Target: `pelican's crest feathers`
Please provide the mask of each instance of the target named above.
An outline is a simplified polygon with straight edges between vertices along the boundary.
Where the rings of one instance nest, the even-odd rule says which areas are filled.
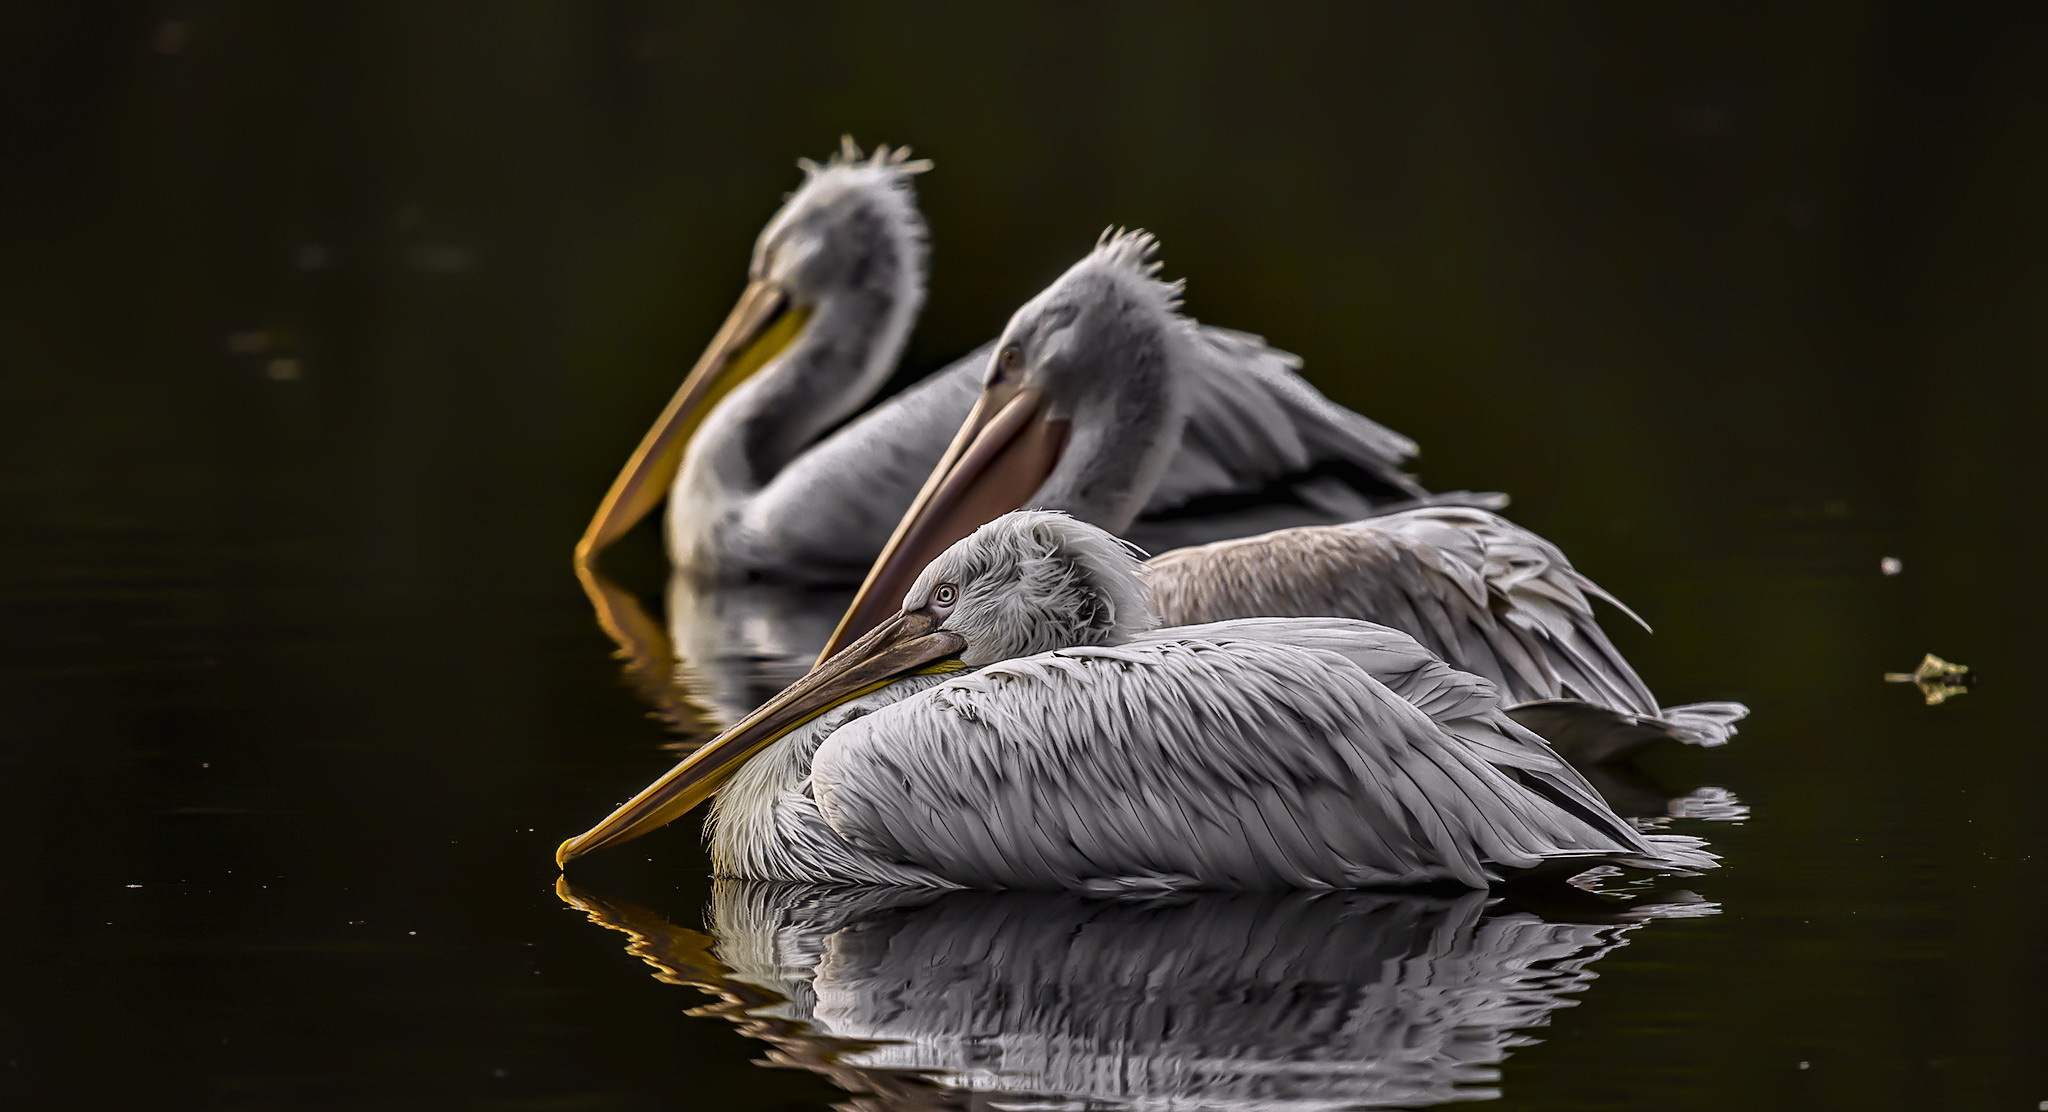
[[[1142,229],[1111,226],[1102,232],[1093,250],[1072,270],[1097,269],[1122,277],[1132,288],[1147,292],[1162,311],[1179,318],[1185,286],[1183,279],[1168,281],[1159,277],[1163,264],[1157,257],[1158,238]]]
[[[921,276],[927,250],[927,229],[916,204],[913,178],[932,168],[931,160],[910,158],[910,147],[879,145],[867,155],[846,135],[839,150],[822,164],[804,157],[796,162],[804,173],[804,181],[787,195],[783,207],[764,230],[762,240],[768,240],[778,229],[792,222],[801,211],[822,211],[848,195],[864,195],[884,216],[904,248],[914,256],[915,268]]]
[[[850,135],[842,135],[840,148],[822,164],[808,158],[798,158],[797,165],[805,172],[807,181],[829,171],[844,169],[853,169],[883,172],[899,184],[907,184],[909,178],[932,169],[934,164],[930,159],[911,159],[911,147],[906,145],[894,147],[884,144],[878,145],[871,155],[865,155]]]

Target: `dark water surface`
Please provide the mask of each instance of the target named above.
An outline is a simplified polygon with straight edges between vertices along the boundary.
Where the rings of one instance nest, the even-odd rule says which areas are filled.
[[[6,243],[0,266],[0,795],[10,851],[0,1086],[11,1107],[817,1108],[864,1087],[905,1108],[948,1105],[945,1092],[868,1066],[942,1065],[988,1089],[1161,1096],[1245,1108],[1312,1094],[1399,1105],[1499,1094],[1505,1108],[2034,1108],[2048,1097],[2042,718],[2044,360],[2048,354],[2048,77],[2040,25],[1876,6],[1523,8],[1342,6],[1259,20],[1184,7],[1052,7],[1029,14],[708,12],[630,3],[575,7],[45,3],[0,13]],[[1301,352],[1318,387],[1422,441],[1430,485],[1512,491],[1516,513],[1659,628],[1612,632],[1667,699],[1741,698],[1756,712],[1727,750],[1665,755],[1651,772],[1674,788],[1725,787],[1752,810],[1745,822],[1678,824],[1712,838],[1727,867],[1685,882],[1704,902],[1626,929],[1566,910],[1343,896],[1120,907],[987,896],[878,907],[712,887],[690,831],[666,830],[556,889],[550,851],[664,766],[665,731],[627,685],[569,570],[569,548],[616,467],[731,303],[754,230],[838,133],[913,144],[940,164],[920,185],[934,237],[934,295],[908,361],[920,372],[982,340],[1113,221],[1153,228],[1195,314]],[[1934,651],[1983,681],[1939,707],[1880,679]],[[650,530],[614,562],[621,583],[658,605],[662,563]],[[900,1042],[858,1053],[752,1007]]]

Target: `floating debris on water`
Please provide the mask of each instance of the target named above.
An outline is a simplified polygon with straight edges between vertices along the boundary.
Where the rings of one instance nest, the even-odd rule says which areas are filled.
[[[1895,576],[1903,572],[1903,563],[1900,559],[1890,556],[1886,556],[1881,559],[1879,567],[1882,574],[1886,576]]]
[[[1968,666],[1950,663],[1930,653],[1924,655],[1923,659],[1912,673],[1885,673],[1885,683],[1915,684],[1924,696],[1927,705],[1938,705],[1951,697],[1965,693],[1975,679]]]
[[[272,381],[295,381],[301,377],[302,369],[299,359],[279,358],[270,360],[266,367],[266,374]]]

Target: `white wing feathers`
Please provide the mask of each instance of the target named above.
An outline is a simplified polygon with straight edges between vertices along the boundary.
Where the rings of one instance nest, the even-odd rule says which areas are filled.
[[[1485,682],[1447,668],[1407,667],[1378,679],[1351,656],[1407,661],[1428,654],[1397,633],[1333,621],[1307,629],[1165,631],[1123,647],[1067,650],[1006,662],[938,686],[844,725],[823,743],[812,765],[811,788],[826,824],[859,849],[975,886],[1034,888],[1221,887],[1356,887],[1447,880],[1483,887],[1494,875],[1561,857],[1603,857],[1697,867],[1712,862],[1693,842],[1646,839],[1612,817],[1581,776],[1497,711]]]

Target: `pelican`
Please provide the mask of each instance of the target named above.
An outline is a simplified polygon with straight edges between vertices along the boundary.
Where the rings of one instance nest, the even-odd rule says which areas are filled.
[[[857,584],[974,404],[987,348],[971,354],[833,432],[880,388],[895,368],[925,295],[926,231],[914,199],[912,179],[930,166],[900,147],[863,155],[849,140],[827,164],[800,162],[806,177],[758,237],[744,294],[614,482],[576,549],[580,571],[667,497],[667,540],[673,564],[708,580]],[[1413,442],[1322,397],[1295,373],[1300,361],[1246,334],[1194,325],[1199,342],[1225,354],[1196,372],[1188,436],[1148,471],[1144,515],[1169,520],[1174,533],[1209,540],[1256,530],[1264,518],[1211,520],[1202,510],[1217,499],[1279,489],[1292,492],[1291,522],[1342,520],[1372,506],[1430,497],[1400,466],[1416,452]],[[1312,472],[1344,469],[1344,481]]]
[[[1103,530],[1060,513],[1022,510],[997,518],[947,550],[912,584],[896,614],[703,747],[591,830],[562,844],[557,863],[656,829],[718,792],[710,820],[713,862],[719,875],[843,884],[1121,891],[1193,888],[1348,888],[1453,883],[1479,888],[1528,871],[1573,872],[1607,861],[1656,869],[1702,868],[1714,863],[1695,838],[1637,833],[1547,744],[1506,717],[1491,683],[1451,668],[1401,632],[1353,620],[1267,618],[1154,630],[1133,552]]]
[[[1581,762],[1609,759],[1665,736],[1708,746],[1724,742],[1746,709],[1735,703],[1706,703],[1663,709],[1599,625],[1591,602],[1602,599],[1641,623],[1635,614],[1574,568],[1555,545],[1485,509],[1438,504],[1341,524],[1289,528],[1169,551],[1146,564],[1143,574],[1153,611],[1173,626],[1255,616],[1359,618],[1399,628],[1453,665],[1493,681],[1524,716]],[[1062,510],[1117,534],[1129,529],[1166,459],[1185,438],[1184,420],[1211,354],[1178,309],[1180,284],[1159,281],[1155,238],[1138,231],[1112,237],[1014,314],[998,343],[972,416],[905,515],[825,652],[872,628],[932,556],[998,512],[1025,507]]]
[[[1714,914],[1711,903],[1598,903],[1588,892],[1564,914],[1514,893],[1196,892],[1170,900],[1102,900],[1071,893],[854,889],[724,880],[714,882],[705,933],[678,927],[635,905],[561,884],[557,893],[595,923],[628,936],[627,947],[663,981],[700,987],[719,1001],[692,1014],[715,1015],[768,1044],[775,1065],[802,1067],[887,1108],[1074,1107],[1321,1109],[1406,1107],[1500,1096],[1500,1065],[1597,982],[1595,965],[1655,919]]]

